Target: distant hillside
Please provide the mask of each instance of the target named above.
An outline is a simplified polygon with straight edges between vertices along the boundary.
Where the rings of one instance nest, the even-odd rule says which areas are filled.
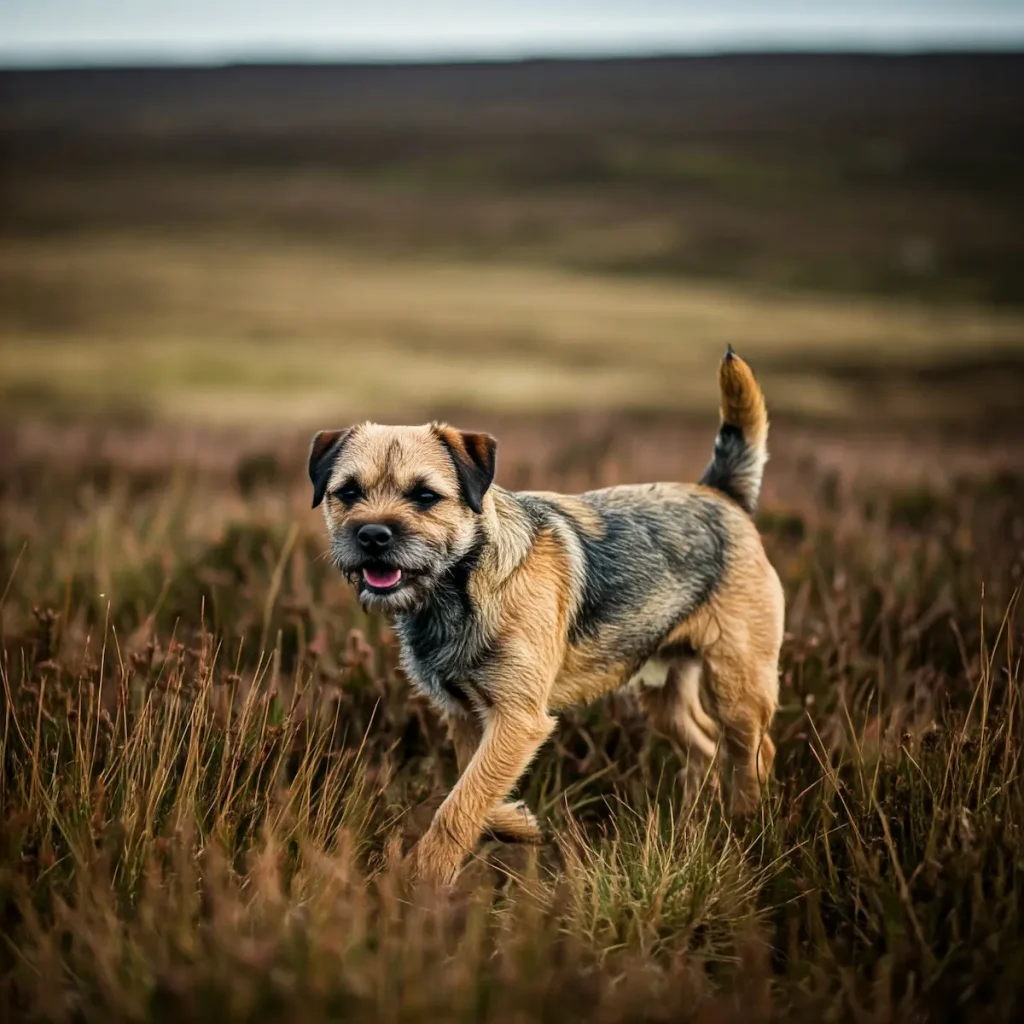
[[[476,259],[513,258],[616,273],[726,277],[774,286],[1016,303],[1024,300],[1024,65],[1020,55],[844,56],[763,56],[549,62],[441,66],[252,67],[0,73],[0,233],[17,235],[89,230],[209,229],[297,234],[364,250],[438,251]]]

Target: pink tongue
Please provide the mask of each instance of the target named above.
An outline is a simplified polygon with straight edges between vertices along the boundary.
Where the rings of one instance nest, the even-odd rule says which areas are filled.
[[[366,583],[373,587],[383,589],[395,586],[399,581],[401,577],[401,571],[398,569],[387,569],[375,570],[364,567],[363,574]]]

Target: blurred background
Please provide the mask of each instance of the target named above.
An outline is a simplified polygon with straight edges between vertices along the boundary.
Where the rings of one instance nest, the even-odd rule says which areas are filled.
[[[0,1020],[396,1020],[1015,1020],[1024,997],[1021,601],[1024,585],[1024,8],[1023,0],[373,0],[0,0],[0,923]],[[533,855],[488,843],[455,901],[407,901],[390,870],[400,828],[408,850],[458,772],[442,723],[403,683],[393,634],[334,569],[306,471],[310,434],[364,417],[416,423],[433,416],[498,435],[498,484],[569,491],[625,482],[698,478],[717,430],[717,365],[729,342],[750,361],[768,393],[771,456],[756,522],[788,599],[771,803],[745,834],[722,828],[713,797],[682,814],[682,750],[657,738],[623,695],[565,714],[519,790],[559,841]]]
[[[845,429],[930,427],[1008,437],[1024,392],[1024,15],[1014,0],[862,3],[657,2],[375,3],[101,0],[4,0],[0,7],[0,402],[5,431],[46,423],[167,424],[296,433],[364,416],[408,420],[439,414],[485,421],[590,416],[714,418],[716,359],[729,341],[751,360],[766,385],[775,419]]]

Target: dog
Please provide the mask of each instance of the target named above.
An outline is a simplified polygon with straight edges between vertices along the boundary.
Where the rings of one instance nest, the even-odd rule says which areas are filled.
[[[308,459],[314,509],[322,505],[334,562],[356,587],[363,607],[384,612],[393,621],[406,676],[446,716],[461,775],[412,852],[417,876],[449,885],[484,831],[524,843],[542,841],[534,814],[508,796],[554,728],[557,711],[634,683],[656,724],[710,764],[722,747],[731,767],[732,812],[742,816],[756,809],[771,772],[775,749],[768,732],[778,702],[778,662],[784,627],[784,594],[753,520],[767,458],[768,417],[763,393],[751,369],[730,347],[720,364],[721,420],[710,463],[699,482],[616,486],[572,496],[546,492],[510,492],[495,484],[496,440],[486,433],[460,431],[444,423],[391,427],[368,422],[315,434]]]

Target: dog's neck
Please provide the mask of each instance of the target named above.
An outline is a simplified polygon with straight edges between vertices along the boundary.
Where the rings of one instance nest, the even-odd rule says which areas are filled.
[[[475,545],[447,571],[433,588],[427,602],[415,610],[396,614],[394,623],[400,643],[403,666],[414,685],[441,708],[466,711],[466,692],[462,687],[486,654],[488,647],[487,630],[470,593],[473,575],[489,547],[485,531],[481,528]]]
[[[485,496],[473,543],[434,586],[427,601],[416,610],[396,613],[395,624],[403,647],[421,663],[435,661],[428,651],[446,648],[472,660],[473,652],[486,643],[487,626],[479,614],[481,603],[488,606],[486,595],[479,593],[475,578],[478,567],[490,586],[500,586],[526,559],[531,549],[532,529],[529,518],[515,495],[494,486]]]
[[[433,588],[425,604],[413,611],[396,613],[395,621],[401,637],[408,638],[415,634],[423,639],[428,635],[435,639],[442,633],[447,636],[469,624],[474,614],[474,604],[484,596],[474,592],[474,574],[481,565],[490,584],[500,586],[526,559],[531,549],[533,535],[530,520],[515,495],[497,487],[492,487],[485,496],[473,544],[444,574]]]
[[[495,485],[485,495],[482,508],[480,526],[483,537],[481,560],[488,563],[496,581],[503,582],[522,564],[529,554],[533,540],[533,530],[531,522],[516,495]]]

